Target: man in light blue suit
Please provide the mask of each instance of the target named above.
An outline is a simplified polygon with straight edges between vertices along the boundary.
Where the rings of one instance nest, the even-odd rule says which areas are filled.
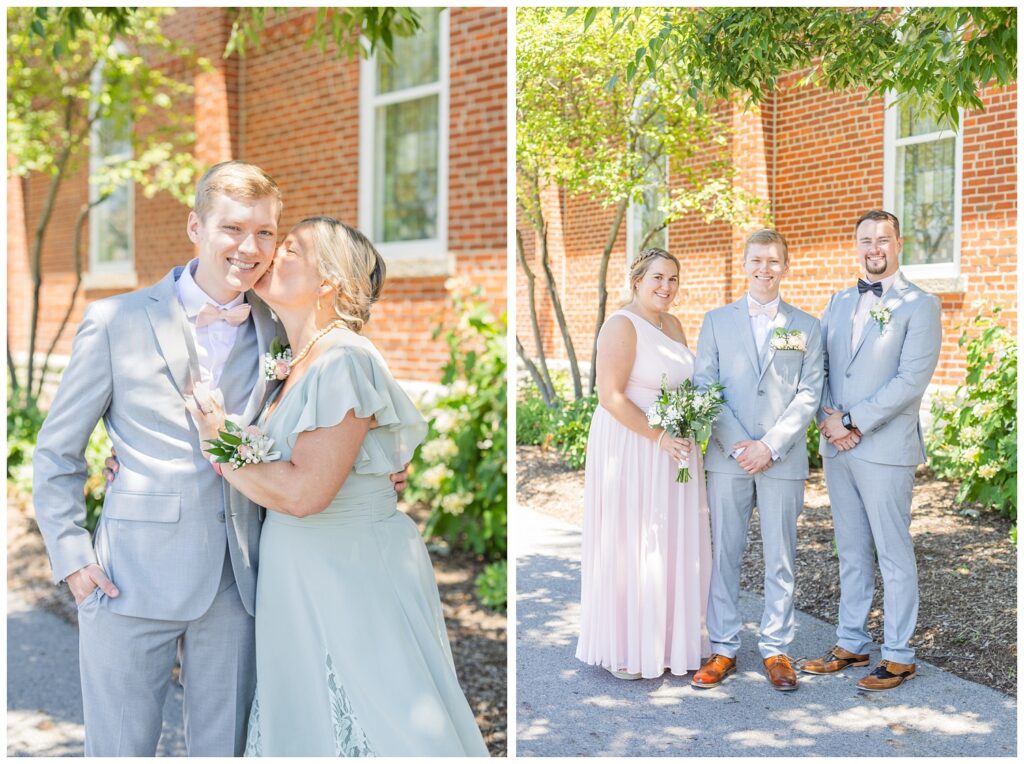
[[[789,269],[787,244],[776,231],[762,230],[747,238],[743,263],[749,279],[749,292],[738,301],[707,313],[699,337],[695,383],[702,388],[714,383],[724,384],[725,406],[713,427],[705,464],[712,524],[713,562],[707,622],[713,653],[690,682],[700,688],[715,687],[735,670],[740,641],[739,588],[740,565],[747,538],[747,527],[755,504],[758,508],[765,561],[765,601],[759,646],[766,674],[774,690],[789,691],[797,689],[797,678],[787,653],[795,632],[793,600],[795,581],[796,521],[803,506],[804,484],[808,474],[806,430],[819,405],[823,381],[822,347],[819,320],[780,299],[780,286]]]
[[[914,651],[908,644],[916,626],[918,595],[915,555],[909,529],[915,468],[926,459],[918,411],[938,360],[941,342],[940,305],[938,299],[909,282],[899,270],[902,243],[898,218],[887,212],[874,209],[861,217],[855,226],[857,250],[864,276],[857,285],[833,295],[821,319],[825,345],[826,382],[820,416],[821,446],[839,556],[841,591],[837,645],[822,658],[808,661],[800,668],[808,673],[823,674],[869,663],[868,647],[872,641],[865,627],[874,591],[874,563],[876,555],[884,583],[884,639],[879,666],[857,683],[862,690],[877,691],[895,688],[915,675]]]
[[[85,753],[90,756],[154,756],[161,732],[163,708],[176,658],[180,654],[186,749],[191,756],[241,756],[255,683],[254,610],[262,510],[222,480],[207,461],[184,399],[204,389],[218,388],[234,421],[249,423],[259,411],[273,386],[264,380],[260,360],[279,330],[268,308],[249,291],[272,262],[282,205],[279,187],[263,170],[242,161],[218,163],[201,178],[185,229],[199,256],[148,288],[91,303],[79,327],[69,363],[39,436],[34,454],[33,502],[56,582],[66,582],[78,603],[81,677],[86,734]],[[94,538],[84,527],[85,447],[94,428],[102,418],[119,459],[116,481],[109,487]]]

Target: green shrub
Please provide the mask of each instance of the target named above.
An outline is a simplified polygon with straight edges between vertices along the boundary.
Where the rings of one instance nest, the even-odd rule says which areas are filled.
[[[956,500],[960,502],[978,502],[1015,519],[1017,506],[1017,397],[1017,343],[1013,334],[996,320],[1002,308],[995,307],[988,316],[983,308],[965,327],[959,340],[959,346],[966,349],[966,379],[952,396],[936,396],[932,404],[934,420],[929,436],[932,467],[938,476],[962,482]]]
[[[7,417],[7,477],[10,484],[28,494],[32,489],[32,459],[39,431],[47,414],[35,406],[23,407],[15,405],[9,398]],[[92,533],[98,521],[106,492],[106,481],[103,475],[104,461],[110,455],[111,443],[101,420],[97,425],[90,437],[85,454],[87,465],[87,477],[84,489],[86,506],[85,527]]]
[[[443,332],[450,358],[443,368],[442,383],[448,388],[428,412],[429,430],[426,441],[413,458],[408,499],[425,502],[431,509],[423,532],[427,536],[437,535],[494,561],[504,557],[507,547],[507,399],[505,338],[507,317],[495,318],[476,290],[466,297],[457,284],[448,283],[459,319],[455,327],[441,325],[434,334],[435,338]]]
[[[812,419],[807,429],[806,438],[806,447],[809,465],[812,468],[820,468],[823,466],[822,457],[820,453],[820,432],[813,418]]]
[[[547,406],[534,385],[530,385],[528,390],[532,389],[534,395],[528,393],[517,400],[516,409],[516,443],[522,445],[543,445],[552,435],[552,420],[553,410]]]
[[[475,581],[477,596],[481,603],[492,610],[505,611],[507,607],[507,560],[500,560],[491,563],[478,575]]]
[[[574,469],[581,469],[585,464],[587,443],[591,421],[598,402],[596,395],[589,395],[562,405],[553,411],[552,418],[553,443],[563,456],[566,463]]]
[[[7,415],[7,478],[14,486],[27,491],[31,489],[31,471],[32,457],[39,430],[45,418],[45,413],[33,404],[26,407],[21,406],[9,397]]]

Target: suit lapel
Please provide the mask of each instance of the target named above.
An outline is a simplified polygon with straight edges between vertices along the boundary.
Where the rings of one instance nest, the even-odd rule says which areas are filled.
[[[256,332],[258,349],[260,359],[257,378],[243,411],[242,416],[243,421],[250,422],[255,418],[268,396],[281,383],[277,381],[268,383],[263,374],[263,355],[267,352],[272,341],[279,333],[279,326],[272,317],[269,308],[251,292],[246,295],[246,300],[252,307],[251,314]]]
[[[773,359],[776,352],[771,341],[775,331],[780,328],[789,329],[793,317],[793,313],[789,306],[780,299],[777,313],[774,319],[770,322],[766,342],[766,348],[764,351],[763,362],[759,374],[759,381],[763,376]]]
[[[738,338],[746,351],[752,367],[756,373],[760,373],[759,354],[756,347],[748,313],[746,294],[733,304],[733,318]]]
[[[183,395],[192,393],[189,366],[189,351],[186,338],[186,317],[178,298],[175,284],[177,275],[183,269],[179,268],[174,269],[152,288],[150,295],[151,301],[146,307],[147,314],[153,328],[159,350],[168,368],[174,384]]]
[[[898,272],[892,286],[884,295],[876,305],[886,307],[893,311],[902,302],[909,290],[909,285],[903,277],[901,272]],[[857,347],[853,349],[850,359],[851,363],[866,343],[869,333],[875,338],[881,334],[880,328],[875,320],[869,317],[860,338]],[[872,339],[872,343],[876,340]]]
[[[856,351],[851,348],[854,318],[859,300],[859,294],[855,287],[842,292],[837,300],[838,308],[835,320],[836,331],[841,340],[841,344],[846,360],[845,369],[852,361]],[[862,344],[867,331],[862,333],[858,347]]]

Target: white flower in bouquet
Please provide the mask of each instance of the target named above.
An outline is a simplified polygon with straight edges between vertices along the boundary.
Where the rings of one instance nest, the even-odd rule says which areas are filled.
[[[658,424],[651,427],[661,426],[674,437],[687,438],[703,441],[709,436],[711,426],[720,411],[723,402],[721,393],[724,388],[721,384],[712,385],[704,392],[699,391],[691,380],[684,380],[675,390],[669,391],[667,384],[667,378],[663,377],[662,382],[661,394],[648,409],[647,414],[649,423],[656,420]],[[686,483],[690,480],[689,461],[685,458],[678,461],[677,482]]]

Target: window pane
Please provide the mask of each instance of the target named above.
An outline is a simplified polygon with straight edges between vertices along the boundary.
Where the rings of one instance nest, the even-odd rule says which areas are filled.
[[[119,186],[110,197],[93,209],[90,225],[95,226],[93,262],[100,264],[131,263],[133,259],[131,242],[132,242],[133,209],[130,182]]]
[[[437,95],[376,108],[377,135],[375,156],[377,160],[376,187],[379,191],[375,211],[374,233],[377,241],[389,242],[436,238],[437,234],[438,194],[438,120],[439,102]]]
[[[955,139],[950,138],[897,148],[896,207],[903,226],[904,246],[902,256],[903,263],[908,265],[950,263],[954,262],[954,207]]]
[[[377,55],[377,93],[381,94],[416,86],[436,82],[439,78],[440,51],[439,36],[439,9],[424,8],[420,10],[421,29],[411,37],[395,37],[393,45],[393,62],[388,62],[384,53]]]
[[[900,102],[898,122],[899,127],[898,138],[904,138],[937,132],[943,129],[936,119],[918,112],[908,102]]]
[[[631,261],[637,257],[642,249],[646,247],[658,247],[667,250],[667,227],[662,228],[648,237],[651,232],[663,224],[664,218],[661,205],[665,197],[664,187],[659,186],[647,186],[643,191],[643,203],[632,203],[630,211],[634,235],[632,244],[633,250],[630,254]]]

